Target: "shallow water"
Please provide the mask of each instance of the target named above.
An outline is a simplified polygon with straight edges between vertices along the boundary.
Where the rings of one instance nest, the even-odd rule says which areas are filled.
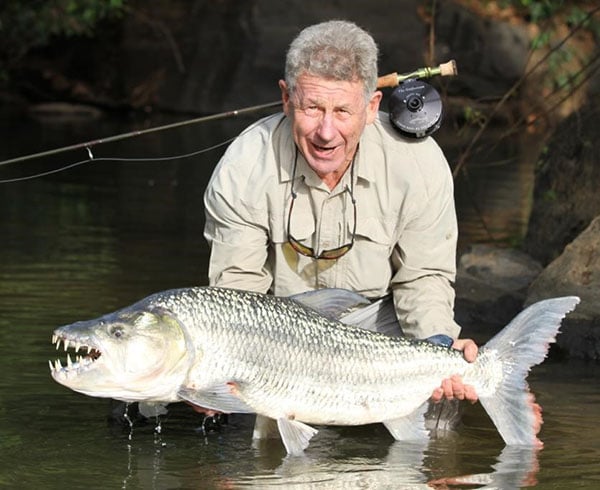
[[[287,458],[279,441],[268,441],[255,448],[251,444],[252,416],[232,415],[226,424],[202,430],[202,418],[184,405],[173,405],[157,431],[155,421],[134,423],[133,427],[109,420],[110,401],[79,395],[55,383],[49,375],[48,360],[58,357],[50,341],[54,327],[107,313],[159,290],[205,283],[207,252],[202,236],[202,190],[219,153],[166,164],[120,164],[100,162],[50,177],[20,183],[0,184],[0,429],[0,487],[13,488],[302,488],[427,488],[426,484],[440,488],[517,488],[524,485],[540,488],[598,488],[600,484],[600,389],[598,365],[575,362],[547,362],[533,369],[529,382],[544,408],[545,422],[541,435],[546,447],[539,453],[505,447],[480,405],[466,407],[460,433],[434,440],[424,447],[394,442],[382,425],[342,428],[322,428],[303,458]],[[233,135],[244,122],[206,129],[177,132],[162,140],[107,148],[115,154],[187,152]],[[4,127],[7,138],[3,157],[32,151],[68,134],[74,142],[86,140],[91,131],[108,134],[115,128],[96,123],[93,129],[80,125],[52,129],[28,126],[29,141],[16,126]],[[11,174],[48,168],[75,159],[72,155],[11,169]]]

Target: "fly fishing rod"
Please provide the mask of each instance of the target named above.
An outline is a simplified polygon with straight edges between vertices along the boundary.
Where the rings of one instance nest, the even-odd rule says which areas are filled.
[[[436,76],[455,76],[458,72],[455,60],[451,60],[436,67],[427,67],[421,68],[409,73],[402,74],[392,73],[379,77],[378,80],[377,88],[396,87],[403,82],[410,79],[417,79],[430,78]]]
[[[63,147],[1,161],[0,166],[52,155],[78,149],[87,149],[90,159],[94,159],[90,149],[98,144],[113,142],[147,134],[176,128],[189,125],[237,116],[242,114],[249,113],[282,105],[279,101],[244,108],[205,116],[160,126],[120,134]]]
[[[390,118],[397,129],[410,136],[420,137],[420,135],[431,134],[431,129],[436,123],[438,128],[441,117],[441,109],[434,124],[427,114],[433,113],[431,103],[435,103],[435,90],[423,81],[420,86],[410,88],[408,97],[397,91],[411,81],[436,76],[449,76],[457,74],[456,63],[452,60],[435,67],[426,67],[404,74],[392,73],[378,77],[377,89],[396,87],[390,100]],[[100,144],[118,141],[134,137],[200,123],[227,118],[280,106],[282,101],[278,101],[235,110],[218,113],[160,126],[125,133],[49,150],[8,159],[0,162],[0,166],[21,162],[74,150],[83,149],[87,150],[90,160],[94,159],[91,149]],[[426,117],[420,117],[418,122],[414,116],[421,111]]]

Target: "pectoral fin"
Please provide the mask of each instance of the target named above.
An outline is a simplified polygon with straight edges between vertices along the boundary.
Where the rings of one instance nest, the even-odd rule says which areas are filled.
[[[429,437],[429,432],[426,430],[424,416],[428,407],[428,402],[423,404],[416,410],[407,416],[382,422],[391,434],[396,440],[409,441],[418,441],[427,440]]]
[[[301,455],[306,447],[308,447],[310,440],[318,431],[315,429],[301,422],[284,418],[277,419],[277,423],[281,437],[288,454],[293,455]]]
[[[155,403],[139,402],[138,405],[139,412],[146,418],[153,418],[161,415],[165,415],[169,412],[166,407],[166,404],[162,403]]]
[[[229,413],[255,413],[255,410],[239,398],[237,394],[238,392],[235,383],[229,382],[225,382],[217,385],[200,389],[195,389],[191,387],[184,387],[178,391],[178,395],[181,399],[202,407],[220,412]]]

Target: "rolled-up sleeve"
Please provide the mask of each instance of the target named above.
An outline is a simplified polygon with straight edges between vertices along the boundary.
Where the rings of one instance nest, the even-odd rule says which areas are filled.
[[[216,168],[204,194],[204,202],[206,222],[204,232],[211,251],[209,263],[209,285],[235,288],[266,293],[272,285],[272,275],[267,262],[269,233],[267,225],[268,219],[264,193],[261,189],[252,185],[253,178],[252,173],[256,171],[256,153],[248,158],[243,157],[250,151],[243,144],[234,142],[227,151]]]
[[[209,285],[235,288],[266,293],[271,286],[272,276],[266,265],[267,253],[267,236],[265,230],[244,218],[243,214],[244,209],[242,205],[236,206],[233,199],[225,194],[214,189],[209,189],[205,196],[206,223],[204,235],[210,246],[211,251],[209,265]]]

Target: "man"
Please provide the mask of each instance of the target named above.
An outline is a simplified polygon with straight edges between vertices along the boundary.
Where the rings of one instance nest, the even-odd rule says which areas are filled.
[[[383,94],[377,90],[377,47],[371,36],[353,23],[333,20],[304,29],[290,46],[286,59],[285,80],[279,81],[284,113],[264,118],[244,131],[229,147],[215,171],[205,193],[206,222],[205,235],[211,247],[209,284],[286,296],[318,288],[333,287],[349,289],[375,300],[392,290],[396,312],[405,335],[420,338],[444,336],[472,362],[478,349],[472,340],[456,340],[461,329],[453,320],[455,261],[457,230],[451,173],[442,152],[432,139],[407,140],[396,132],[378,108]],[[473,389],[454,376],[433,393],[432,399],[477,399]]]

